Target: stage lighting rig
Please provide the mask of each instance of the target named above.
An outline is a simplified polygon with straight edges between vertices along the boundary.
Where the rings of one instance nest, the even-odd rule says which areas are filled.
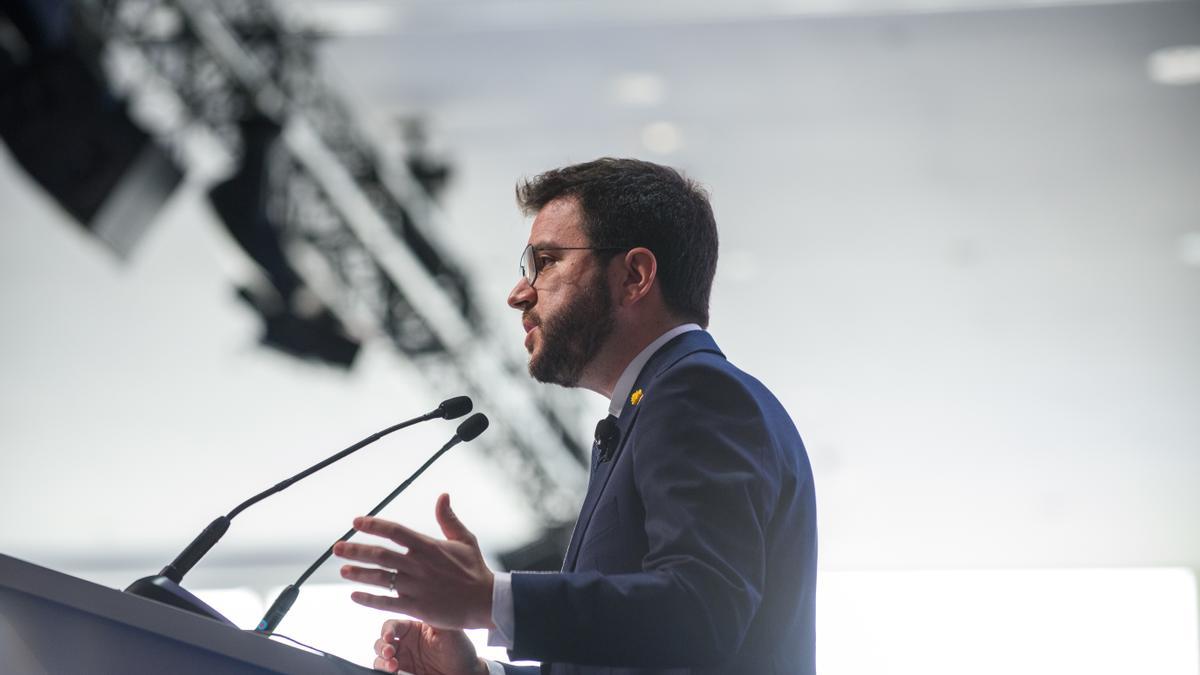
[[[33,0],[13,0],[0,7],[0,32],[7,38],[0,43],[0,135],[16,162],[74,219],[121,257],[126,258],[181,180],[182,172],[175,162],[130,116],[126,101],[113,95],[103,74],[97,67],[101,46],[77,28],[68,3]]]
[[[315,38],[279,14],[287,4],[236,0],[76,0],[74,12],[103,47],[106,62],[120,65],[110,76],[130,99],[154,102],[153,131],[176,156],[186,158],[193,174],[219,181],[209,198],[237,243],[264,273],[261,285],[242,285],[241,296],[266,318],[265,341],[311,358],[347,363],[361,340],[386,340],[409,359],[437,390],[467,391],[494,415],[493,434],[480,446],[523,487],[532,510],[551,526],[572,519],[586,483],[588,448],[579,441],[588,433],[577,398],[566,392],[551,392],[528,379],[520,346],[503,344],[481,315],[467,274],[438,236],[442,217],[431,197],[445,177],[399,158],[379,155],[381,144],[357,121],[350,107],[316,75]],[[297,319],[318,323],[332,337],[346,340],[340,346],[296,344]],[[214,148],[223,161],[211,161]]]

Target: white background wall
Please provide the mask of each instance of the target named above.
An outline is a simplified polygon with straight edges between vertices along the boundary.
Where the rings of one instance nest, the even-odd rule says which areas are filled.
[[[519,341],[516,315],[503,306],[528,226],[512,206],[512,183],[542,169],[604,155],[638,155],[679,166],[710,187],[723,238],[711,329],[732,360],[764,380],[788,406],[805,437],[818,476],[822,566],[828,570],[1200,567],[1200,260],[1200,85],[1166,86],[1150,80],[1147,60],[1157,49],[1200,42],[1200,7],[1192,1],[1053,8],[783,17],[729,12],[719,17],[557,16],[539,22],[515,13],[416,11],[368,31],[349,27],[324,48],[322,65],[371,124],[386,131],[398,115],[428,116],[436,145],[456,162],[445,235],[468,264],[499,331]],[[434,405],[439,397],[384,345],[370,345],[350,374],[293,362],[253,346],[258,325],[233,298],[230,247],[195,183],[178,193],[127,266],[114,261],[0,154],[0,513],[0,551],[112,584],[157,570],[211,518],[280,478],[384,426]],[[358,513],[366,510],[450,433],[432,425],[375,448],[243,516],[192,582],[211,587],[285,584]],[[470,447],[457,450],[386,513],[432,531],[432,498],[447,490],[492,553],[529,537],[533,521],[514,487]],[[655,122],[673,127],[676,147],[653,152],[643,136]],[[652,91],[632,104],[619,93],[631,74]]]

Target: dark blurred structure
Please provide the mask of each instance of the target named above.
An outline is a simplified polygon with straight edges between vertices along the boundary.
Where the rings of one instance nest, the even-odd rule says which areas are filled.
[[[586,481],[587,448],[581,444],[577,402],[539,388],[526,376],[523,357],[501,343],[480,314],[467,272],[439,239],[440,213],[434,201],[453,175],[450,165],[427,153],[420,123],[407,129],[409,152],[400,157],[384,157],[349,106],[316,75],[316,34],[288,20],[287,4],[238,0],[0,0],[0,132],[23,167],[80,221],[124,255],[181,178],[181,171],[168,158],[179,157],[187,166],[217,164],[227,171],[208,194],[214,210],[239,247],[261,272],[260,280],[238,280],[237,295],[263,319],[262,344],[307,360],[349,368],[367,338],[385,341],[412,362],[434,390],[446,395],[468,393],[495,418],[494,431],[479,445],[524,489],[528,503],[550,529],[573,517]],[[158,114],[132,120],[126,100]]]
[[[350,367],[359,351],[360,343],[349,335],[339,320],[307,287],[288,259],[282,245],[281,223],[271,207],[272,184],[280,170],[271,155],[278,152],[281,128],[271,120],[260,115],[254,115],[240,124],[243,152],[239,167],[232,176],[212,188],[209,193],[211,203],[232,237],[265,274],[270,285],[248,285],[239,287],[238,295],[261,316],[264,323],[263,344],[300,358],[312,359],[343,367]]]
[[[125,102],[113,97],[99,68],[100,48],[76,29],[68,2],[48,0],[9,0],[2,5],[5,40],[0,45],[0,133],[15,160],[76,220],[122,257],[126,257],[180,181],[183,173],[163,150],[130,118]]]
[[[410,172],[419,185],[435,200],[439,200],[452,177],[452,169],[450,164],[432,154],[428,147],[428,137],[423,119],[409,118],[401,121],[403,135],[406,145],[405,162]]]
[[[501,566],[506,570],[557,572],[561,570],[574,528],[568,524],[546,527],[540,537],[523,546],[498,555]]]

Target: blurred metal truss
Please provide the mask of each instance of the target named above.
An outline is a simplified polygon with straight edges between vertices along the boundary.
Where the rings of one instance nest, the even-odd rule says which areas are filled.
[[[479,439],[487,454],[496,461],[547,526],[573,519],[586,481],[589,449],[580,444],[580,412],[574,399],[531,382],[519,351],[505,348],[480,316],[468,278],[438,238],[439,211],[399,157],[386,158],[348,107],[316,74],[316,35],[296,26],[274,4],[259,0],[78,0],[75,15],[82,31],[95,38],[104,57],[103,67],[114,88],[130,100],[135,117],[196,177],[227,172],[241,153],[239,121],[256,114],[273,120],[285,130],[272,164],[269,204],[285,253],[307,283],[351,331],[361,339],[384,338],[417,366],[434,390],[447,394],[467,391],[492,418],[492,431]]]

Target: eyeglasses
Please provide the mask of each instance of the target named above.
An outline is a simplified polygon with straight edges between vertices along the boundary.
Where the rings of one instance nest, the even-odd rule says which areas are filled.
[[[627,250],[621,247],[545,247],[535,248],[532,244],[528,244],[522,252],[520,260],[520,272],[529,285],[533,286],[540,270],[536,256],[539,251],[566,250],[615,251]]]

